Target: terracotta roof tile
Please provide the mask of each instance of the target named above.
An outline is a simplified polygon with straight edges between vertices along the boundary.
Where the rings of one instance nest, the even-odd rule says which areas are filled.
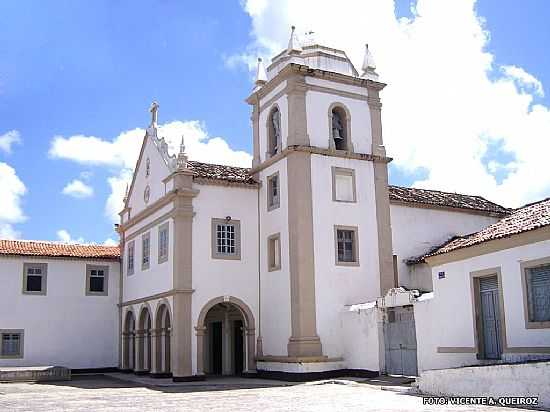
[[[257,184],[250,173],[250,169],[238,167],[205,163],[194,161],[188,161],[188,168],[194,172],[196,177],[214,180],[220,180],[228,182],[239,183],[253,185]]]
[[[453,208],[462,209],[466,211],[472,211],[483,212],[500,216],[504,216],[509,214],[510,210],[503,207],[480,196],[477,196],[423,189],[401,187],[389,185],[389,196],[391,202],[399,202],[428,205],[438,207]]]
[[[89,258],[102,259],[109,259],[118,260],[120,257],[120,250],[119,246],[109,246],[89,244],[68,244],[40,241],[16,240],[0,240],[0,255],[44,256],[49,257]]]
[[[422,256],[408,260],[407,263],[411,264],[423,262],[428,257],[450,252],[454,250],[465,248],[489,241],[503,238],[541,228],[550,225],[550,198],[526,205],[514,211],[508,216],[489,226],[477,232],[471,234],[450,239],[442,245],[434,248]]]

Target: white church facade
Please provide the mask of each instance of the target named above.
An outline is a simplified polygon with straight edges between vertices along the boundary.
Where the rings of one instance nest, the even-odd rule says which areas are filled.
[[[435,281],[429,257],[410,263],[410,259],[424,254],[452,237],[478,232],[508,216],[511,211],[480,197],[388,185],[388,162],[382,136],[380,93],[385,85],[379,82],[367,47],[361,75],[343,51],[317,45],[300,46],[292,35],[287,49],[273,58],[266,70],[259,60],[256,86],[246,101],[252,108],[253,162],[251,169],[202,163],[187,159],[183,139],[178,155],[168,153],[168,145],[157,133],[158,104],[151,106],[152,115],[120,217],[120,261],[103,264],[83,250],[75,256],[39,257],[20,252],[0,253],[0,272],[14,282],[13,288],[0,291],[15,301],[41,298],[21,294],[21,272],[25,279],[28,260],[48,263],[48,296],[52,291],[53,267],[63,258],[81,266],[75,273],[87,286],[102,267],[108,266],[108,291],[85,302],[88,295],[78,290],[82,307],[103,325],[89,334],[101,337],[103,354],[94,354],[100,361],[82,361],[78,343],[65,348],[63,362],[54,346],[45,346],[40,356],[25,358],[41,339],[57,341],[53,334],[63,327],[66,315],[52,312],[48,322],[52,337],[35,333],[36,325],[16,318],[28,316],[24,305],[8,323],[2,314],[0,332],[10,341],[24,338],[24,343],[5,345],[22,356],[0,356],[0,366],[9,366],[56,363],[76,369],[113,367],[154,376],[171,376],[176,380],[198,379],[210,374],[258,373],[267,376],[326,376],[339,373],[376,374],[383,371],[417,373],[417,330],[414,321],[414,299],[422,294],[433,294]],[[74,311],[74,330],[65,324],[66,334],[87,328],[87,315]],[[399,342],[400,355],[406,354],[406,364],[393,365],[392,341]],[[45,314],[55,305],[53,298],[42,308]],[[7,260],[17,260],[19,267],[8,270]],[[547,335],[539,334],[537,344],[543,345]]]

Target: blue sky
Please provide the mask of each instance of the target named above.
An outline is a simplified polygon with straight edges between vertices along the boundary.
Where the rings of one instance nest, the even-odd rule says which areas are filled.
[[[243,101],[251,89],[251,75],[246,64],[256,53],[268,53],[267,40],[283,43],[280,33],[286,33],[294,12],[278,12],[265,8],[251,11],[252,5],[235,0],[214,3],[167,0],[149,1],[33,1],[3,0],[0,5],[0,135],[17,130],[20,142],[13,142],[9,150],[0,150],[0,162],[9,165],[26,188],[25,193],[13,197],[24,218],[1,212],[8,199],[0,200],[0,223],[8,224],[21,238],[57,240],[59,230],[67,230],[73,239],[97,242],[116,237],[112,230],[113,220],[105,213],[105,203],[112,190],[107,179],[120,173],[120,166],[51,155],[54,136],[91,136],[111,141],[124,131],[146,126],[149,120],[147,109],[153,98],[160,102],[160,122],[198,121],[203,132],[224,138],[232,150],[252,152],[248,105]],[[502,66],[518,66],[545,85],[550,84],[550,57],[546,50],[550,35],[550,6],[543,0],[497,1],[480,0],[475,6],[475,13],[484,19],[483,29],[491,34],[484,50],[493,55],[494,67],[486,73],[491,81],[502,77]],[[390,125],[388,146],[397,160],[403,147],[403,161],[391,167],[390,183],[404,185],[431,185],[440,189],[448,181],[450,190],[465,189],[458,179],[456,184],[447,176],[438,180],[438,165],[424,165],[408,144],[401,145]],[[501,136],[490,131],[487,144],[478,157],[495,181],[492,186],[471,187],[476,194],[491,193],[494,200],[507,200],[497,192],[512,169],[521,167],[513,142],[515,137],[503,130]],[[92,196],[78,198],[62,193],[63,188],[75,178],[94,190]],[[396,17],[416,18],[410,1],[396,1]],[[546,178],[535,192],[526,194],[518,202],[546,194],[550,185]],[[531,92],[532,104],[550,106],[547,95]],[[266,15],[281,24],[272,33],[262,25]],[[527,81],[519,85],[516,77],[515,84],[519,95],[523,87],[535,87]],[[318,23],[314,29],[322,33],[325,27]],[[350,38],[350,49],[356,46]],[[475,139],[484,139],[479,132]]]

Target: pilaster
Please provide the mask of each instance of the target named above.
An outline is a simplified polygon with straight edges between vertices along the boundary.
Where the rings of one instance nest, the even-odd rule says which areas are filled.
[[[310,140],[307,131],[306,91],[308,90],[305,80],[305,77],[301,75],[296,75],[287,79],[287,89],[286,87],[288,103],[288,133],[287,146],[300,145],[310,146]]]

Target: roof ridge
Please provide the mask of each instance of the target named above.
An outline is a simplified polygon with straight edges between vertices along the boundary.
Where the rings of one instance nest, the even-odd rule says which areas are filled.
[[[546,198],[540,200],[525,204],[524,205],[517,208],[513,209],[513,213],[520,210],[534,205],[548,201],[550,201],[550,197],[546,197]]]
[[[6,239],[0,238],[0,241],[13,242],[29,243],[40,244],[54,245],[69,246],[96,246],[110,248],[118,248],[120,245],[108,245],[96,243],[69,243],[61,241],[40,240],[26,239]]]
[[[487,201],[502,207],[505,208],[505,207],[486,198],[480,195],[467,194],[463,193],[455,192],[451,192],[434,189],[421,188],[417,187],[411,187],[395,185],[389,185],[387,186],[394,187],[403,189],[407,189],[420,190],[439,193],[455,195],[466,196],[476,197]]]
[[[197,163],[207,165],[224,167],[228,167],[241,169],[249,171],[253,168],[250,167],[244,167],[240,166],[226,165],[215,163],[205,162],[193,160],[189,160],[188,163]]]

